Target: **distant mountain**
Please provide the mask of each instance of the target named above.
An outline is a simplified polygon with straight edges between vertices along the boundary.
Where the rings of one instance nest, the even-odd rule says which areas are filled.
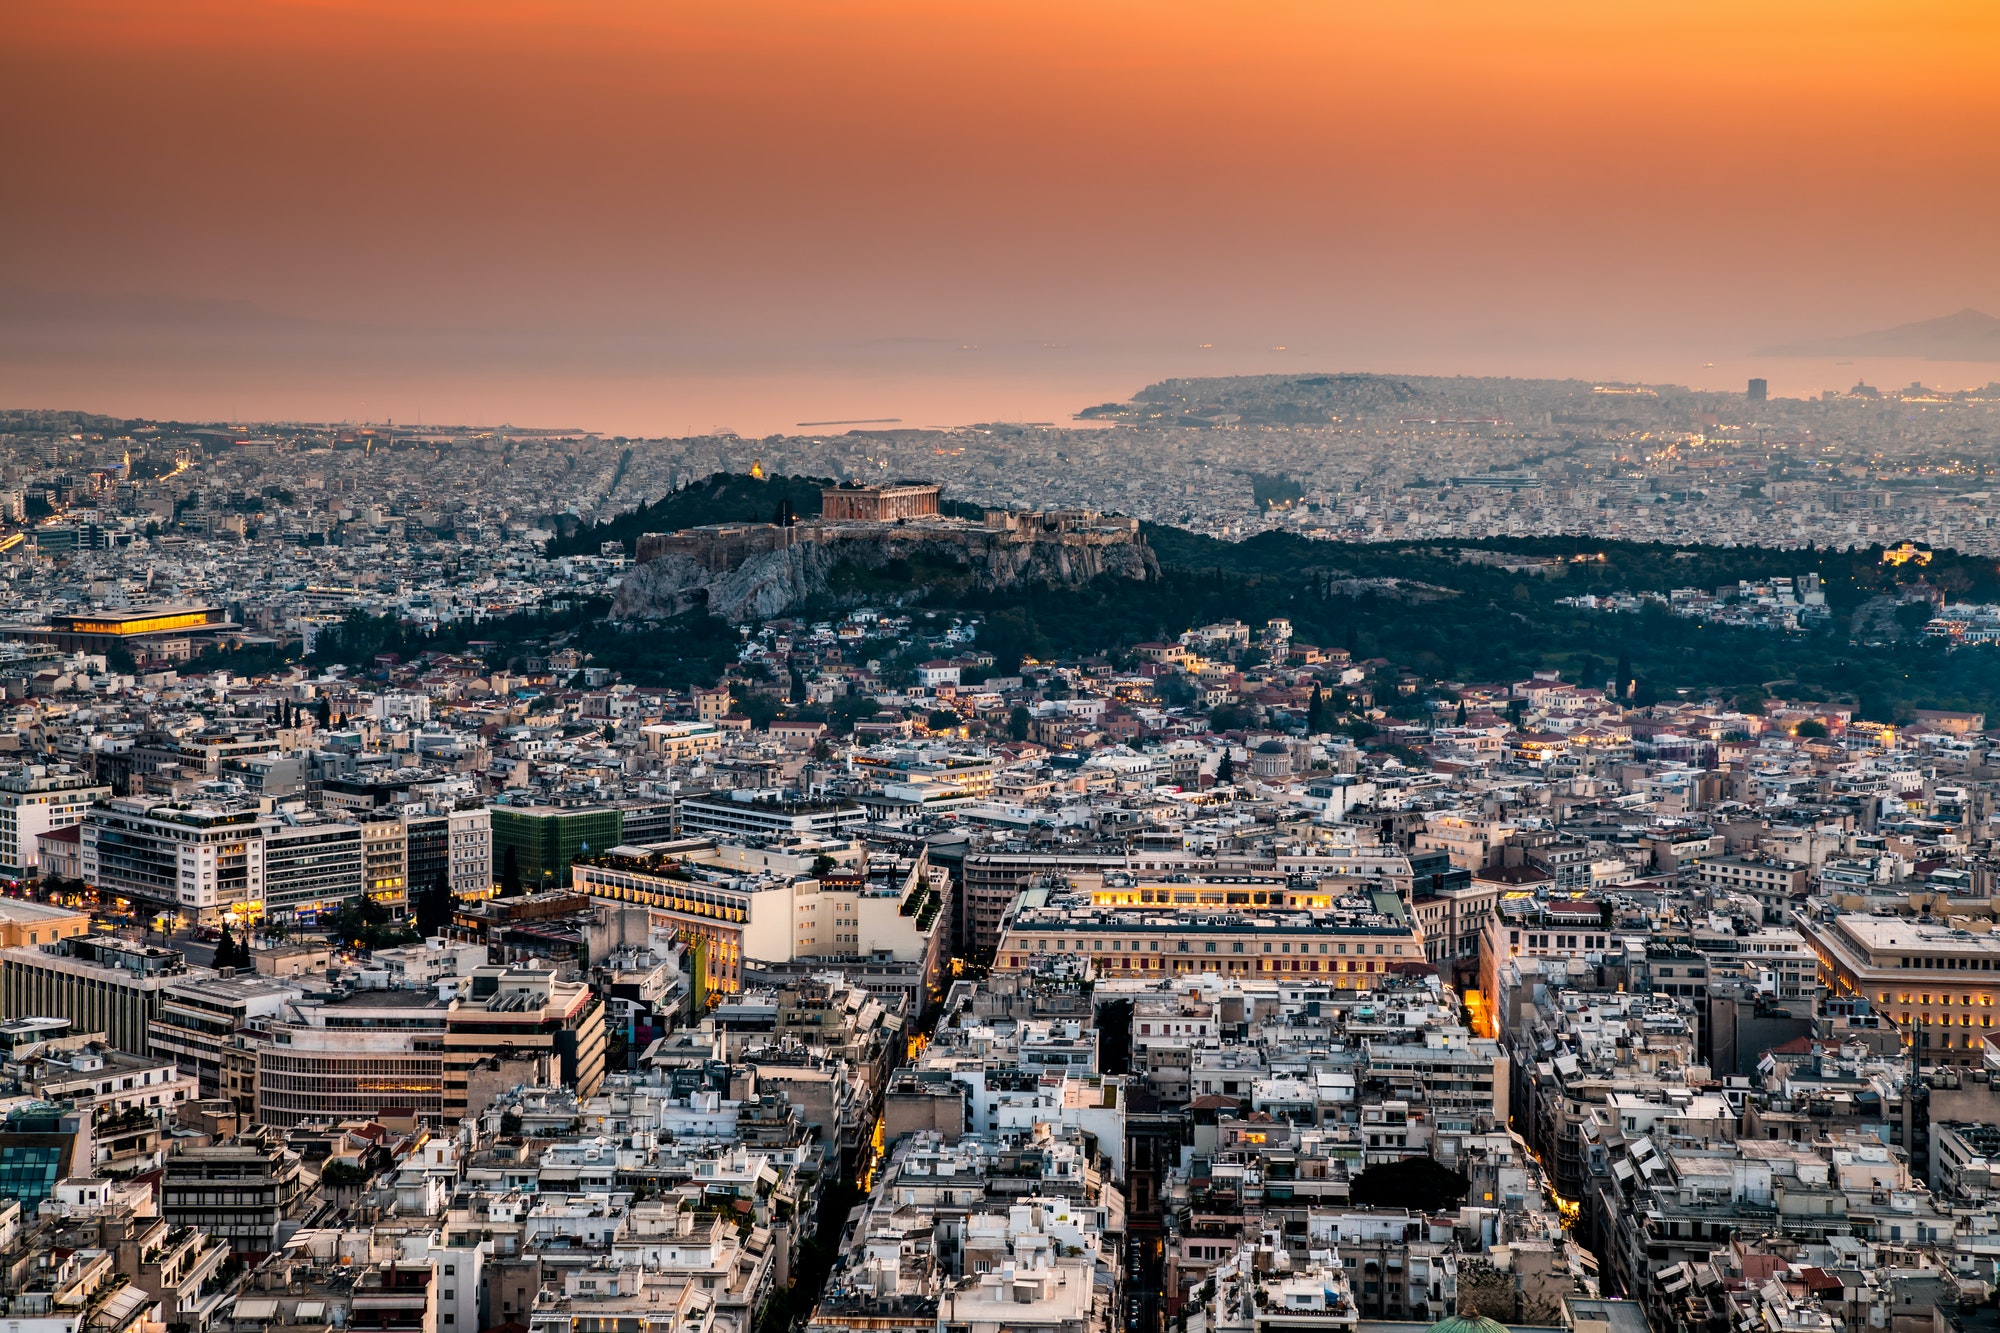
[[[1865,356],[2000,362],[2000,319],[1967,307],[1952,315],[1861,334],[1803,341],[1759,349],[1757,355],[1800,357]]]

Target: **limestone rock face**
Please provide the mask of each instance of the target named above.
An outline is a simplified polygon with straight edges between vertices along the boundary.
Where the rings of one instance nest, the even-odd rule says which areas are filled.
[[[624,578],[611,613],[613,620],[667,618],[703,606],[727,620],[738,623],[778,616],[830,591],[838,568],[880,572],[897,564],[925,572],[925,581],[988,589],[1038,583],[1072,587],[1107,574],[1141,580],[1158,577],[1160,567],[1152,550],[1141,539],[1115,540],[1067,534],[1027,536],[968,527],[962,534],[919,530],[905,536],[879,530],[849,536],[831,531],[778,550],[762,551],[720,570],[688,554],[672,550],[636,567]],[[881,600],[879,591],[855,600]]]

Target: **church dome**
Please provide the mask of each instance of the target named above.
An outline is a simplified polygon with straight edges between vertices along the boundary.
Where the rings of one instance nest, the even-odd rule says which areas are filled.
[[[1429,1326],[1425,1333],[1509,1333],[1507,1327],[1485,1316],[1464,1316],[1454,1314],[1438,1321]]]

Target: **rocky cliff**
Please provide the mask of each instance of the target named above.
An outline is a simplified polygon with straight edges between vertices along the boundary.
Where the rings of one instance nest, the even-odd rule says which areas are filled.
[[[930,527],[852,532],[823,530],[784,549],[760,552],[723,571],[675,550],[635,567],[622,582],[611,618],[625,620],[669,617],[701,606],[734,623],[787,614],[813,598],[828,597],[859,602],[883,598],[882,579],[908,574],[912,593],[940,586],[990,589],[1031,582],[1073,587],[1106,574],[1143,580],[1159,576],[1158,559],[1137,534],[1093,532],[1025,535],[968,527],[949,533]],[[857,573],[870,584],[864,592],[845,594],[840,586]]]

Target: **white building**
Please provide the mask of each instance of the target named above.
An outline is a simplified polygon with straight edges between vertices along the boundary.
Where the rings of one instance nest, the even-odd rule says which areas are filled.
[[[0,776],[0,876],[19,878],[35,873],[39,866],[38,835],[77,824],[94,801],[110,798],[112,789],[68,768],[31,765]]]

